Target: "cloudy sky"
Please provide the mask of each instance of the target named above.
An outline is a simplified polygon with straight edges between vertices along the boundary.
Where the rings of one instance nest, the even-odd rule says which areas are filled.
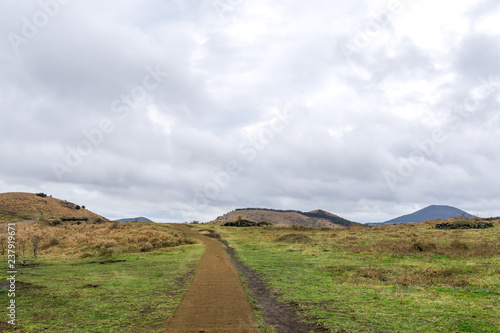
[[[77,203],[109,218],[144,216],[161,221],[208,221],[235,208],[258,207],[305,210],[324,209],[356,222],[383,221],[434,204],[448,204],[484,217],[500,215],[500,107],[500,2],[495,0],[305,1],[219,0],[111,0],[107,1],[57,0],[24,1],[0,0],[0,154],[0,192],[42,192]]]

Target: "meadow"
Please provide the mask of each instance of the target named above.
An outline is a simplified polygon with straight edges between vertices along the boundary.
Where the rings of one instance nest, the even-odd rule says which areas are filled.
[[[234,248],[239,259],[245,264],[259,273],[281,302],[294,305],[309,322],[318,323],[331,332],[500,332],[500,221],[494,221],[495,228],[459,230],[436,230],[433,222],[392,226],[319,229],[298,226],[290,227],[261,227],[241,228],[204,225],[215,230]]]
[[[203,245],[195,243],[177,230],[167,225],[148,223],[63,224],[56,226],[49,226],[39,221],[16,225],[16,246],[21,255],[16,264],[16,327],[6,324],[6,307],[1,307],[0,331],[40,332],[44,330],[52,332],[162,332],[167,318],[173,313],[190,283],[204,249]],[[7,254],[2,255],[0,278],[5,281],[7,268]],[[9,304],[7,289],[0,291],[0,304]],[[37,240],[36,255],[34,249]]]

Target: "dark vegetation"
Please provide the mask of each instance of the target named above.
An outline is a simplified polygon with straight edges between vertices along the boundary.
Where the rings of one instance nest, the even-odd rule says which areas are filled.
[[[266,221],[256,222],[244,219],[238,219],[238,220],[231,222],[224,223],[223,226],[238,227],[245,227],[264,226],[268,226],[272,224]]]
[[[60,220],[63,221],[88,221],[88,218],[86,217],[61,217]]]
[[[500,217],[490,217],[488,218],[482,218],[482,220],[487,221],[491,221],[500,220]]]
[[[435,227],[437,229],[481,229],[490,228],[494,226],[493,223],[483,222],[474,221],[469,219],[458,219],[448,223],[444,223],[436,224]]]

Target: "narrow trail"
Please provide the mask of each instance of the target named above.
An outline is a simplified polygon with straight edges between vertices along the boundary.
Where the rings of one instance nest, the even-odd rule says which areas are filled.
[[[205,243],[206,248],[193,281],[173,315],[167,322],[166,332],[173,333],[210,333],[215,332],[226,333],[257,333],[256,322],[246,293],[244,289],[238,272],[220,243],[195,231],[188,227],[173,223],[172,226],[184,232],[191,237]]]

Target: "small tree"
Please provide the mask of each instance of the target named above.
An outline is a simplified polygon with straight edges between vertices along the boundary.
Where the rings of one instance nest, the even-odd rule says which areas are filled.
[[[37,253],[38,249],[40,243],[43,238],[43,236],[41,233],[37,233],[33,235],[31,241],[33,247],[33,251],[34,257],[37,257]]]
[[[24,258],[25,254],[25,248],[27,240],[26,238],[22,237],[17,239],[17,243],[19,244],[20,254],[22,251],[22,255]]]
[[[2,255],[6,254],[5,253],[5,244],[4,244],[6,241],[6,237],[2,235],[1,237],[0,235],[0,241],[2,249]]]
[[[76,205],[75,208],[77,210],[79,210],[81,207],[78,205]]]

